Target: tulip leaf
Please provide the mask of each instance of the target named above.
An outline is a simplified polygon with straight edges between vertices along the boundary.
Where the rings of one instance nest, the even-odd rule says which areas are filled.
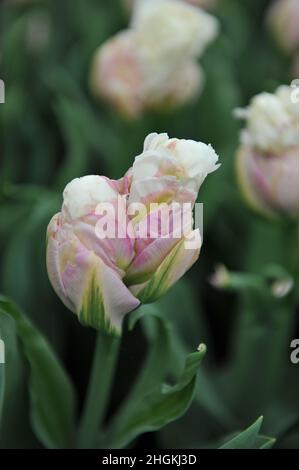
[[[3,372],[4,382],[5,387],[3,391],[2,402],[1,432],[0,433],[1,437],[0,442],[1,448],[11,447],[12,443],[14,448],[33,448],[41,446],[37,441],[31,430],[28,413],[29,401],[26,386],[26,381],[28,373],[24,358],[21,353],[16,331],[16,325],[14,319],[0,308],[0,336],[4,343],[5,347],[5,364],[0,365]]]
[[[205,345],[200,345],[198,351],[187,356],[184,369],[182,375],[175,385],[161,384],[153,388],[143,395],[135,396],[134,406],[129,406],[127,410],[117,416],[111,427],[107,432],[105,445],[106,444],[113,448],[126,447],[134,438],[143,433],[156,430],[177,419],[185,413],[192,401],[195,390],[197,371],[206,351]]]
[[[255,448],[255,445],[258,439],[260,429],[263,421],[263,417],[259,417],[252,425],[242,432],[231,439],[220,447],[220,449],[251,449]]]
[[[276,443],[276,439],[268,436],[260,435],[259,435],[256,440],[254,448],[257,449],[271,449],[274,445]]]
[[[131,314],[129,318],[129,330],[133,329],[136,323],[142,319],[146,332],[147,339],[150,344],[150,351],[140,374],[126,402],[125,406],[129,407],[130,405],[134,406],[135,400],[140,394],[144,394],[149,390],[163,381],[165,377],[166,371],[170,369],[169,365],[172,358],[172,333],[170,323],[160,316],[158,309],[153,305],[143,305]],[[155,319],[155,326],[150,320]]]
[[[18,308],[7,299],[0,295],[0,308],[15,321],[16,328],[16,332],[22,346],[25,358],[27,359],[30,369],[30,376],[29,387],[31,407],[31,420],[32,426],[36,435],[43,444],[48,448],[63,448],[71,446],[74,432],[75,410],[75,397],[73,389],[69,379],[47,341],[35,328],[27,318],[20,312]]]

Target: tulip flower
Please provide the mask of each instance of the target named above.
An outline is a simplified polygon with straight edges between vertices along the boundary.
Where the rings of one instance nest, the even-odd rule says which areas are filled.
[[[170,108],[181,105],[190,100],[200,92],[204,81],[202,70],[195,60],[201,55],[208,44],[216,37],[218,29],[218,23],[215,18],[201,10],[178,0],[141,0],[135,5],[130,28],[119,33],[114,37],[105,42],[95,53],[91,69],[91,87],[93,94],[97,97],[101,97],[112,104],[120,113],[130,118],[137,118],[143,111],[162,108]],[[151,34],[154,29],[155,35]]]
[[[199,188],[206,176],[217,168],[217,156],[211,147],[199,142],[171,139],[165,134],[152,134],[145,139],[144,152],[135,159],[133,166],[121,180],[115,181],[101,176],[91,175],[73,180],[65,187],[61,212],[55,215],[50,222],[47,234],[47,266],[50,281],[57,294],[68,308],[76,314],[82,323],[107,332],[112,335],[120,335],[123,317],[142,303],[152,302],[165,293],[193,264],[199,256],[201,241],[199,230],[193,228],[193,220],[185,217],[187,210],[180,202],[190,203],[191,211]],[[167,212],[168,226],[163,225],[161,212],[162,208]],[[136,217],[136,205],[140,211]]]
[[[122,114],[130,118],[136,117],[143,111],[144,105],[144,74],[140,65],[134,38],[134,34],[129,30],[120,33],[102,45],[95,53],[91,70],[91,87],[93,94],[97,97],[106,99],[109,102]]]
[[[202,71],[199,66],[190,60],[174,75],[164,80],[162,76],[156,75],[157,82],[153,83],[151,78],[155,73],[145,69],[140,59],[135,42],[135,37],[132,32],[128,30],[120,33],[104,44],[96,53],[94,57],[90,81],[93,94],[98,97],[103,97],[108,101],[123,115],[129,118],[135,118],[146,109],[172,108],[189,100],[201,90],[203,81]]]
[[[181,0],[185,2],[201,8],[208,9],[215,7],[217,0]],[[123,0],[123,2],[127,10],[128,8],[129,12],[133,7],[137,0]]]
[[[298,26],[299,22],[299,4],[298,0],[276,0],[271,7],[269,12],[268,19],[269,26],[282,49],[289,53],[295,52],[299,47],[299,30]]]
[[[237,110],[237,115],[246,120],[246,126],[241,135],[241,145],[238,153],[237,168],[240,184],[247,200],[252,207],[262,213],[272,217],[282,215],[293,218],[298,218],[299,212],[299,104],[292,101],[292,88],[285,86],[278,88],[275,94],[263,93],[253,98],[249,107],[244,110]]]
[[[132,28],[136,35],[136,40],[137,46],[144,60],[150,65],[157,64],[162,68],[176,67],[179,62],[183,59],[199,57],[210,42],[215,39],[218,32],[218,23],[214,17],[200,9],[176,0],[139,0],[136,4],[132,19]]]

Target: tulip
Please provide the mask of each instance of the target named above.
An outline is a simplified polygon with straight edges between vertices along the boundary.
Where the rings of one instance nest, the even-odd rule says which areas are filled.
[[[138,57],[134,34],[130,30],[121,32],[101,46],[95,53],[91,70],[91,88],[94,95],[100,98],[102,97],[112,104],[120,113],[127,117],[132,118],[137,117],[144,109],[144,89],[145,85],[144,78],[144,74]]]
[[[135,41],[135,35],[129,30],[120,33],[105,43],[102,47],[98,49],[94,57],[91,72],[91,78],[90,82],[93,93],[98,98],[103,97],[109,102],[123,115],[128,118],[136,118],[147,109],[172,108],[191,100],[201,90],[203,82],[203,74],[200,67],[192,61],[188,61],[174,74],[165,76],[161,69],[158,75],[154,69],[150,71],[140,59]],[[155,82],[151,79],[155,75]]]
[[[180,69],[169,77],[168,71],[158,70],[158,74],[147,66],[140,60],[134,40],[134,36],[131,31],[124,31],[105,43],[95,54],[91,71],[91,88],[94,95],[99,98],[103,97],[109,102],[123,115],[128,118],[136,118],[145,110],[165,108],[170,109],[185,103],[200,93],[204,82],[203,73],[199,65],[190,60]],[[155,76],[155,82],[151,78]]]
[[[112,335],[120,335],[123,317],[143,303],[152,302],[165,293],[193,264],[199,256],[201,241],[199,230],[193,229],[192,208],[197,194],[197,190],[207,174],[215,169],[217,157],[212,148],[201,143],[168,138],[166,134],[152,134],[146,139],[143,154],[136,158],[133,166],[121,180],[115,181],[101,176],[91,175],[76,179],[67,185],[64,191],[61,212],[55,215],[50,222],[47,234],[47,265],[49,278],[56,293],[70,310],[75,313],[83,324],[103,330]],[[154,155],[153,164],[157,171],[153,171],[148,158],[150,151]],[[189,206],[182,209],[180,191],[184,194],[184,202],[190,202]],[[139,216],[134,215],[136,204],[142,207]],[[144,183],[144,191],[138,200],[137,195]],[[165,214],[168,218],[168,224],[160,223]],[[160,180],[164,191],[158,190]],[[108,226],[114,232],[108,236]],[[162,196],[172,194],[168,199]],[[150,230],[153,225],[156,231]],[[167,209],[163,216],[163,209]]]
[[[181,105],[195,97],[201,91],[204,80],[203,73],[196,60],[203,52],[206,46],[217,36],[218,24],[215,18],[201,10],[177,0],[153,0],[149,2],[142,0],[136,3],[130,29],[121,32],[98,48],[94,56],[91,69],[91,87],[93,94],[97,97],[101,97],[112,104],[120,113],[129,118],[136,118],[143,112],[149,110],[163,108],[167,109]],[[155,35],[151,34],[154,29]]]
[[[201,8],[208,9],[215,7],[217,0],[181,0],[185,2]],[[137,0],[123,0],[124,5],[126,9],[130,11],[133,7]]]
[[[199,57],[210,42],[215,39],[218,32],[218,22],[214,17],[200,9],[176,0],[139,0],[136,4],[133,15],[131,28],[135,31],[137,46],[144,60],[149,64],[158,64],[160,68],[167,67],[167,69],[174,67],[175,72],[178,63],[183,59]]]
[[[298,0],[276,0],[271,7],[269,12],[268,19],[269,26],[275,36],[278,43],[287,53],[291,53],[297,50],[299,46],[299,31],[298,27],[299,21],[299,4]]]
[[[293,218],[298,218],[299,214],[299,106],[291,100],[292,89],[286,86],[278,87],[276,94],[263,93],[255,97],[247,109],[237,111],[237,115],[246,119],[246,128],[241,135],[241,143],[237,159],[237,170],[241,188],[249,204],[258,211],[271,217],[282,215]]]

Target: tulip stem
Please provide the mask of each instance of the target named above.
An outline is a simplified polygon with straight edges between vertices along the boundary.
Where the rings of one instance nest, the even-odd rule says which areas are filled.
[[[86,397],[79,428],[78,439],[78,444],[79,448],[91,448],[96,447],[100,429],[107,410],[111,388],[114,377],[114,373],[118,355],[120,339],[115,337],[110,336],[101,332],[98,332],[95,348],[93,362]]]
[[[234,383],[234,390],[231,395],[233,403],[238,405],[238,413],[251,419],[254,413],[264,412],[266,406],[275,400],[279,392],[289,362],[288,355],[289,347],[295,326],[295,318],[297,299],[295,287],[286,297],[278,298],[272,296],[267,296],[266,291],[249,291],[242,297],[242,314],[238,327],[235,348],[235,360],[232,383]],[[297,245],[298,247],[297,231],[290,231],[283,227],[282,239],[278,238],[275,244],[271,245],[272,252],[282,253],[279,262],[293,278],[297,286],[299,283]],[[247,393],[254,383],[254,393]],[[257,245],[255,238],[254,242],[255,250]]]

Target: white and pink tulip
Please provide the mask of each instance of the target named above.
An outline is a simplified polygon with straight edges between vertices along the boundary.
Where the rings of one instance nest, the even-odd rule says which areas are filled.
[[[166,134],[152,134],[146,139],[143,153],[135,159],[132,169],[119,181],[110,180],[106,177],[91,175],[76,179],[67,185],[64,192],[61,212],[55,215],[49,224],[47,236],[47,263],[49,278],[57,294],[68,308],[76,314],[82,323],[116,335],[120,333],[123,317],[142,303],[152,302],[166,292],[193,264],[199,256],[201,241],[199,230],[193,228],[192,210],[198,190],[206,175],[217,168],[217,156],[211,147],[201,143],[168,138]],[[153,153],[153,166],[149,162],[149,152]],[[137,197],[139,187],[143,187],[143,193]],[[180,193],[184,194],[184,206]],[[167,215],[169,224],[164,224]]]

